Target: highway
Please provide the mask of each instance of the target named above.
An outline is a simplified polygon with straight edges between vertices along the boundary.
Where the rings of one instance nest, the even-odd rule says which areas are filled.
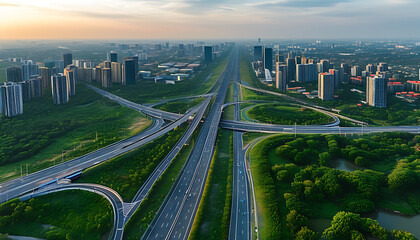
[[[14,179],[3,183],[0,189],[0,203],[19,196],[36,188],[41,185],[67,176],[93,166],[113,158],[150,142],[162,136],[188,120],[192,115],[200,109],[201,105],[194,108],[177,120],[161,128],[164,123],[162,119],[157,119],[154,123],[152,127],[141,133],[134,136],[115,143],[85,155],[56,165],[28,175],[21,178]]]
[[[221,83],[219,88],[213,105],[201,129],[192,151],[182,171],[178,177],[171,190],[142,239],[187,239],[189,235],[203,191],[214,150],[214,146],[217,135],[218,127],[222,112],[222,107],[225,97],[234,62],[237,61],[237,49],[231,56],[228,64],[219,79]]]
[[[155,183],[161,176],[166,170],[169,166],[174,158],[175,158],[182,148],[191,137],[195,130],[198,126],[210,102],[211,97],[207,97],[201,106],[200,110],[196,114],[192,122],[186,131],[177,143],[171,150],[169,154],[162,160],[142,186],[136,194],[132,201],[134,205],[125,218],[125,222],[128,222],[131,217],[139,207],[142,201],[145,199]]]
[[[130,101],[113,94],[101,89],[95,87],[89,84],[85,83],[88,87],[92,89],[96,92],[105,97],[109,98],[109,99],[117,102],[122,105],[133,109],[143,113],[150,116],[157,118],[161,118],[166,120],[175,121],[178,119],[182,117],[182,115],[168,112],[157,109],[132,102]]]
[[[251,209],[249,189],[249,182],[245,160],[245,152],[243,149],[242,137],[243,133],[235,130],[233,132],[233,168],[232,201],[230,222],[229,231],[229,240],[251,240]],[[240,81],[239,66],[239,62],[235,62],[235,65],[233,73],[234,86],[234,102],[239,102],[239,90],[238,84]],[[234,120],[238,121],[241,119],[240,104],[234,104]]]
[[[298,125],[279,125],[269,124],[255,123],[240,121],[225,120],[219,124],[224,128],[234,130],[246,132],[254,132],[277,133],[286,133],[309,134],[363,134],[385,132],[399,132],[420,133],[420,126],[397,126],[375,127],[341,127],[337,126],[333,127],[318,125],[310,125],[306,126]]]
[[[72,190],[78,190],[89,191],[101,195],[107,199],[113,207],[114,223],[113,229],[111,232],[110,239],[122,239],[122,235],[125,222],[124,221],[125,218],[124,213],[124,209],[126,205],[123,200],[117,192],[112,189],[105,186],[95,184],[77,183],[72,183],[68,184],[53,184],[29,194],[20,197],[20,200],[28,200],[28,199],[56,192]]]

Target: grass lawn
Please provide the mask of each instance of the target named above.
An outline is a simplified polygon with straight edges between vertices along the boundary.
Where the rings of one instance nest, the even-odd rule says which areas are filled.
[[[170,151],[185,131],[186,127],[182,127],[176,129],[161,137],[131,152],[91,168],[84,171],[81,177],[76,180],[77,182],[90,183],[95,183],[107,186],[118,192],[125,201],[131,201],[138,190],[157,166]]]
[[[273,135],[268,133],[251,132],[247,132],[243,134],[243,143],[245,147],[247,145],[257,138],[265,136]]]
[[[124,239],[133,240],[140,239],[155,216],[160,207],[182,169],[190,154],[192,150],[194,145],[195,134],[193,135],[193,139],[189,145],[183,147],[180,152],[158,181],[154,185],[146,199],[142,202],[138,210],[134,214],[130,220],[125,227],[124,235]]]
[[[219,136],[214,157],[210,168],[208,177],[200,204],[189,239],[195,240],[202,239],[222,240],[228,238],[232,196],[232,185],[233,147],[232,139],[233,135],[232,131],[226,130],[220,130]]]
[[[200,104],[204,99],[205,98],[193,98],[195,99],[187,100],[173,101],[166,103],[162,105],[158,105],[157,108],[164,111],[176,113],[183,114],[189,109]]]
[[[42,196],[23,202],[16,199],[5,203],[0,206],[0,232],[11,235],[28,236],[49,239],[103,239],[111,230],[113,223],[113,212],[112,207],[106,199],[99,195],[94,193],[77,190],[69,190],[50,194]]]
[[[27,164],[29,173],[41,170],[61,161],[61,154],[64,149],[64,162],[120,140],[124,137],[128,137],[138,133],[149,127],[152,121],[140,113],[115,103],[103,97],[82,85],[77,85],[77,94],[71,99],[70,103],[56,106],[52,104],[50,95],[32,100],[24,104],[24,114],[13,118],[0,117],[0,123],[2,130],[0,134],[0,160],[2,164],[0,168],[0,182],[20,176],[20,168],[22,164],[25,175]],[[98,138],[96,142],[96,133]]]

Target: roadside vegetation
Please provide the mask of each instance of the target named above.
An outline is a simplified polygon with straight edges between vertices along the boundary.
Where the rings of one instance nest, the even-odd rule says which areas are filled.
[[[226,130],[220,130],[217,143],[216,148],[200,204],[194,222],[189,239],[194,240],[204,239],[219,240],[228,239],[229,227],[231,212],[232,193],[233,155],[233,136],[232,131]]]
[[[350,138],[331,135],[301,135],[296,139],[290,135],[279,135],[268,138],[257,144],[251,155],[251,166],[253,174],[259,211],[263,217],[260,235],[262,239],[317,239],[321,236],[326,239],[362,239],[373,236],[379,239],[414,239],[411,234],[403,231],[389,231],[380,226],[378,222],[363,215],[381,208],[398,211],[404,214],[412,215],[420,212],[419,196],[420,192],[417,187],[420,183],[420,152],[418,151],[420,138],[414,135],[405,133],[384,133],[375,135]],[[353,171],[339,170],[329,167],[331,162],[340,158],[354,163],[361,168]],[[316,232],[311,228],[310,219],[324,218],[332,220],[331,227],[322,232]]]
[[[106,199],[98,194],[76,190],[65,191],[53,193],[25,201],[21,202],[17,199],[4,203],[0,207],[0,232],[4,234],[35,237],[51,240],[60,240],[65,239],[69,240],[82,239],[104,239],[111,230],[113,223],[113,212],[112,207]]]
[[[143,201],[138,209],[134,214],[126,225],[124,231],[124,239],[131,240],[136,240],[141,238],[154,218],[160,207],[163,203],[165,199],[179,175],[193,148],[198,131],[196,131],[193,135],[190,143],[182,148],[180,152],[175,158],[167,169],[163,174],[156,182],[147,196]]]
[[[76,94],[68,104],[58,105],[53,105],[50,94],[46,93],[44,97],[37,98],[24,103],[24,114],[11,118],[0,116],[0,182],[20,176],[22,164],[24,175],[28,166],[28,174],[51,166],[62,161],[66,161],[118,141],[123,137],[127,137],[137,134],[149,126],[153,122],[138,112],[119,105],[101,96],[80,83],[76,90]]]
[[[157,108],[164,111],[176,113],[183,114],[187,112],[187,110],[200,104],[204,99],[205,98],[195,98],[193,99],[189,99],[182,101],[173,101],[160,105],[157,106]]]
[[[170,151],[184,133],[186,129],[186,126],[177,128],[165,135],[131,152],[93,167],[84,171],[81,177],[76,180],[76,182],[83,183],[94,183],[106,186],[111,188],[118,192],[125,202],[131,201],[139,189],[158,165]]]
[[[309,109],[302,107],[283,106],[278,104],[260,104],[252,108],[247,111],[247,115],[252,119],[262,122],[267,123],[287,125],[299,124],[300,125],[315,125],[331,123],[334,119],[322,113]]]

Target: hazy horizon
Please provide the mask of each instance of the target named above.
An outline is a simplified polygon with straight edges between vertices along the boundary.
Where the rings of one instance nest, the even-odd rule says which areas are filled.
[[[120,39],[177,39],[253,39],[260,37],[267,39],[381,39],[420,38],[417,24],[420,20],[420,2],[413,0],[272,0],[265,1],[247,0],[243,1],[235,0],[196,1],[184,0],[163,0],[158,3],[148,0],[99,0],[84,1],[80,0],[68,1],[39,0],[35,1],[23,0],[0,0],[0,39],[7,40],[25,39],[34,40],[53,39],[57,40],[72,39],[101,39],[105,40]]]

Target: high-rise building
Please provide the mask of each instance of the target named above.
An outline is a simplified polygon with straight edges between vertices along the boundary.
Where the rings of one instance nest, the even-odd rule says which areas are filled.
[[[276,62],[276,88],[282,91],[287,91],[287,66],[285,65],[280,65],[280,62]]]
[[[51,86],[51,69],[46,67],[40,67],[39,70],[42,81],[42,86],[44,90],[50,88]]]
[[[6,69],[6,78],[7,82],[19,82],[23,81],[22,70],[20,67],[11,67]]]
[[[22,86],[22,97],[24,101],[27,101],[31,99],[31,86],[29,81],[23,81],[18,83]]]
[[[131,58],[127,58],[125,59],[124,60],[124,64],[122,70],[122,83],[125,85],[133,85],[136,83],[135,64],[134,60]]]
[[[31,98],[38,97],[42,96],[43,94],[43,90],[42,81],[41,77],[37,77],[29,79],[30,86],[31,90]]]
[[[333,75],[334,75],[334,83],[335,89],[337,89],[342,81],[341,79],[340,70],[333,69],[329,69],[329,73]]]
[[[102,75],[101,86],[104,88],[108,88],[112,86],[111,77],[112,79],[111,73],[111,69],[109,68],[102,68]]]
[[[204,61],[207,62],[211,62],[213,59],[213,47],[211,46],[204,46]]]
[[[139,61],[139,57],[137,56],[134,56],[130,57],[134,60],[135,68],[135,73],[136,77],[139,71],[139,63],[138,65]]]
[[[61,74],[53,75],[51,78],[51,86],[52,94],[53,104],[61,104],[66,103],[68,102],[70,98],[67,81],[67,77],[60,73]]]
[[[111,64],[111,68],[112,82],[115,83],[122,83],[122,73],[121,64],[117,62],[112,62]]]
[[[350,75],[351,73],[351,67],[346,63],[342,63],[341,65],[341,69],[343,69],[343,72],[346,74]]]
[[[95,69],[94,67],[94,74],[93,72],[94,77],[94,81],[98,83],[101,83],[102,80],[101,69],[100,67],[96,67]]]
[[[263,47],[259,45],[258,46],[254,46],[254,51],[253,62],[263,61]]]
[[[66,75],[67,80],[67,84],[68,84],[67,88],[68,92],[68,95],[71,96],[75,95],[76,85],[76,67],[73,65],[69,65],[65,68],[64,73],[65,77]]]
[[[0,85],[0,113],[5,115],[6,116],[11,117],[19,114],[23,114],[23,105],[22,86],[19,84],[12,82],[7,82],[2,85]]]
[[[377,71],[380,72],[384,72],[388,71],[388,64],[383,62],[381,62],[377,67]]]
[[[109,52],[111,53],[107,53],[107,61],[112,62],[118,62],[118,60],[117,53],[115,52]]]
[[[297,82],[301,82],[316,81],[318,72],[317,71],[317,65],[315,64],[300,64],[296,65],[296,80]]]
[[[357,66],[353,66],[351,69],[351,76],[354,77],[361,76],[361,69],[360,67],[356,65]]]
[[[385,78],[381,76],[375,75],[377,76],[369,77],[367,78],[366,93],[366,101],[368,105],[376,107],[386,107],[386,103],[387,97],[386,95],[387,91],[387,82]]]
[[[268,69],[271,73],[273,70],[273,49],[271,48],[264,48],[264,69]]]
[[[71,65],[73,61],[72,60],[72,54],[70,53],[67,53],[63,54],[63,60],[64,64],[63,67],[65,68],[69,65]]]
[[[329,73],[319,73],[318,84],[318,97],[323,100],[334,100],[334,75],[333,75]]]
[[[23,63],[22,68],[22,72],[23,80],[29,80],[29,79],[33,77],[31,76],[38,75],[38,66],[31,60],[24,60]]]
[[[288,80],[287,82],[289,83],[294,80],[295,80],[296,76],[296,68],[295,59],[293,58],[287,58],[286,61],[286,63],[288,70],[287,76]]]
[[[318,63],[317,68],[318,66],[318,73],[324,73],[328,72],[331,67],[330,64],[331,63],[327,60],[322,60]]]
[[[295,63],[298,64],[302,64],[302,60],[301,56],[295,56]]]
[[[370,64],[366,65],[366,72],[368,72],[369,74],[373,74],[377,71],[375,71],[375,66],[373,64]]]

